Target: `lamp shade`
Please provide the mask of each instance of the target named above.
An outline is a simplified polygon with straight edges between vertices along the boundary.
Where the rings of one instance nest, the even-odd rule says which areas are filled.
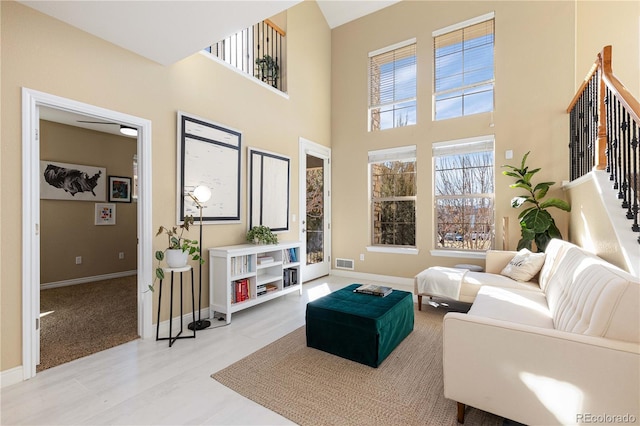
[[[208,201],[211,197],[211,191],[207,186],[201,185],[197,187],[196,187],[193,192],[193,196],[196,198],[199,203],[204,203]]]

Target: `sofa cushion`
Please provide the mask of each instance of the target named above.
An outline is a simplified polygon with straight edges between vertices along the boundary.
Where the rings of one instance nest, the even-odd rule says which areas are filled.
[[[531,280],[539,272],[543,265],[545,260],[545,253],[532,253],[526,248],[519,251],[503,269],[502,268],[501,274],[513,279],[526,282]]]
[[[487,285],[499,287],[527,290],[540,291],[539,285],[535,282],[522,282],[514,280],[503,275],[469,271],[464,276],[459,294],[459,300],[473,302],[481,287]]]
[[[555,329],[593,336],[633,342],[640,342],[640,315],[634,307],[640,297],[640,284],[636,278],[576,246],[571,245],[565,252],[556,271],[549,280],[546,290],[547,301],[554,320]]]
[[[545,296],[543,292],[510,288],[504,288],[489,286],[483,286],[479,291],[473,304],[467,315],[473,315],[543,328],[554,329],[554,323],[547,305]]]

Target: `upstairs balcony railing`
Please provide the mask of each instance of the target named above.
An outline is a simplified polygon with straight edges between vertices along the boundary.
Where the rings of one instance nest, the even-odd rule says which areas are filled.
[[[640,232],[638,221],[640,180],[639,182],[640,160],[638,149],[638,139],[640,135],[640,104],[612,72],[611,58],[612,50],[611,46],[606,46],[599,54],[589,73],[568,107],[567,111],[570,115],[570,142],[571,180],[575,180],[593,170],[606,170],[612,182],[612,190],[615,190],[628,219],[634,221],[630,228],[635,232]]]
[[[270,20],[265,20],[241,31],[205,49],[211,54],[241,71],[258,79],[281,91],[286,93],[286,33]]]

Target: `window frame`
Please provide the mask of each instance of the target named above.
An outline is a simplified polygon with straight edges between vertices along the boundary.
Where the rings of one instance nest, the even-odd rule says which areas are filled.
[[[456,118],[460,118],[481,113],[492,113],[495,109],[495,13],[491,12],[486,14],[455,24],[446,27],[432,32],[433,48],[433,52],[432,59],[433,63],[432,100],[432,121],[439,121]],[[436,67],[437,59],[436,55],[437,53],[436,44],[439,37],[477,25],[489,21],[493,21],[493,33],[492,49],[493,53],[492,62],[492,78],[469,84],[464,84],[464,78],[465,74],[463,61],[462,72],[463,82],[458,86],[439,91],[435,90],[439,75]],[[491,86],[490,90],[492,99],[490,110],[477,112],[465,113],[465,98],[471,95],[483,92],[466,93],[484,86]],[[452,96],[451,99],[455,98],[459,98],[461,103],[461,113],[458,115],[439,118],[437,114],[438,97],[449,94],[454,94],[460,92],[459,96]],[[464,53],[468,50],[463,48],[462,53],[464,59]],[[445,75],[448,77],[455,74]]]
[[[368,89],[367,128],[368,132],[388,130],[417,124],[417,82],[418,78],[417,63],[417,40],[415,37],[368,53],[367,69],[368,77]],[[376,104],[372,104],[372,89],[373,85],[372,64],[372,58],[400,50],[413,45],[414,47],[415,66],[414,81],[414,96],[400,99],[395,99],[395,94],[392,102],[379,102]],[[393,106],[393,111],[396,112],[396,106],[413,101],[416,118],[414,123],[396,126],[395,118],[391,127],[379,128],[372,128],[373,124],[372,114],[374,109],[381,109],[386,107]],[[394,85],[396,80],[394,76]]]
[[[418,254],[417,243],[417,176],[418,172],[417,163],[417,146],[414,145],[371,151],[368,152],[368,182],[369,216],[369,242],[368,251],[377,252],[383,252],[409,254]],[[405,245],[375,244],[374,231],[375,217],[374,206],[376,201],[394,201],[413,201],[414,205],[414,245]],[[415,171],[414,186],[414,196],[380,197],[374,198],[372,191],[372,165],[386,162],[393,161],[413,162]]]
[[[445,255],[456,254],[460,257],[483,257],[487,250],[495,249],[495,229],[496,225],[495,208],[495,191],[496,187],[495,172],[496,165],[495,144],[495,135],[486,135],[482,136],[448,141],[437,142],[432,145],[432,150],[433,172],[432,178],[433,182],[433,234],[432,245],[433,243],[432,255]],[[466,200],[480,198],[489,198],[493,207],[491,229],[489,230],[491,242],[488,248],[481,249],[465,248],[464,234],[462,247],[454,247],[450,248],[438,246],[439,240],[439,236],[438,201],[444,199]],[[446,156],[452,154],[447,152],[455,151],[461,155],[485,152],[490,150],[493,155],[493,163],[491,167],[493,171],[493,192],[489,192],[461,194],[449,194],[437,195],[437,189],[438,179],[436,167],[437,158]],[[468,222],[466,215],[464,223]],[[487,148],[482,149],[483,143]]]

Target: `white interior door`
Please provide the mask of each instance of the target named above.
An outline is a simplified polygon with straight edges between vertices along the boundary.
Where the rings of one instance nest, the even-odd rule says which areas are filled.
[[[331,263],[331,174],[330,161],[331,153],[330,149],[307,140],[300,137],[299,147],[300,159],[299,158],[300,169],[299,178],[300,198],[299,202],[300,210],[300,240],[307,243],[303,245],[305,266],[302,270],[302,282],[309,281],[329,274]]]

